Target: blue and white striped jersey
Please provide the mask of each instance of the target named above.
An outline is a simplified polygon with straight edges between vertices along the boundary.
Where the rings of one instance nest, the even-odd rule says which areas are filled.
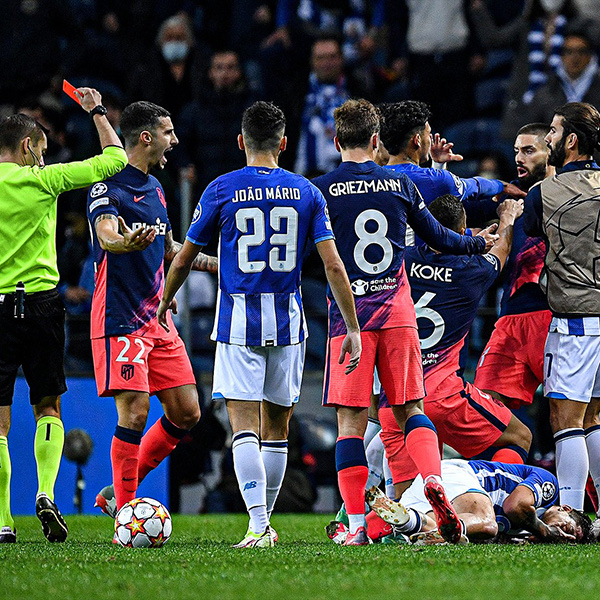
[[[546,509],[557,503],[559,490],[557,478],[550,472],[538,467],[520,464],[510,464],[477,460],[469,460],[468,464],[474,472],[482,487],[491,498],[500,532],[509,532],[513,527],[503,511],[504,500],[520,485],[524,485],[533,491],[535,506],[539,516],[544,513]]]
[[[315,243],[334,238],[326,209],[325,201],[320,191],[305,178],[280,168],[246,167],[217,178],[205,189],[196,209],[186,238],[192,243],[203,246],[209,242],[215,229],[219,229],[219,289],[214,327],[211,339],[232,344],[252,346],[272,346],[298,344],[308,336],[303,310],[300,289],[300,279],[302,263],[310,243]]]

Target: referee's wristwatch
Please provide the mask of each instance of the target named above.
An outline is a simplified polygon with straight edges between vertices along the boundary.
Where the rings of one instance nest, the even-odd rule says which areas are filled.
[[[99,104],[94,107],[89,113],[89,114],[92,118],[96,115],[104,116],[106,115],[108,111],[107,111],[106,107],[101,104]]]

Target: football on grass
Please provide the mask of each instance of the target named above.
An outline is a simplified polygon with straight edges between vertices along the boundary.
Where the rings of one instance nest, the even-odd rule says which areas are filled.
[[[125,504],[118,512],[115,519],[115,538],[121,546],[134,548],[161,547],[168,541],[172,532],[172,522],[168,510],[159,502],[151,498],[144,497],[135,499]]]

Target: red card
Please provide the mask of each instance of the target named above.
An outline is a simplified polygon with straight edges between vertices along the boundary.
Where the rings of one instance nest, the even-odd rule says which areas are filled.
[[[72,85],[65,79],[63,82],[63,91],[71,98],[81,106],[81,96],[77,89]]]

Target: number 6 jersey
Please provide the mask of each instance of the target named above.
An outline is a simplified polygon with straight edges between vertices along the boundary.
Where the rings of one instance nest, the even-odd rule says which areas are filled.
[[[344,161],[337,169],[314,180],[314,184],[322,191],[326,199],[339,252],[347,270],[355,298],[357,313],[361,330],[366,331],[405,326],[417,327],[404,265],[405,239],[407,221],[420,237],[439,250],[461,254],[472,254],[484,252],[485,239],[462,236],[441,226],[430,213],[416,187],[405,175],[397,174],[370,161],[360,163]],[[345,324],[333,297],[329,293],[329,336],[335,337],[346,333]]]
[[[203,247],[209,242],[215,229],[220,230],[219,249],[219,289],[214,327],[211,339],[232,344],[252,346],[274,346],[301,343],[307,335],[300,291],[300,280],[302,261],[311,242],[318,243],[333,237],[322,193],[305,178],[282,169],[250,166],[219,177],[206,188],[196,208],[186,240]]]

